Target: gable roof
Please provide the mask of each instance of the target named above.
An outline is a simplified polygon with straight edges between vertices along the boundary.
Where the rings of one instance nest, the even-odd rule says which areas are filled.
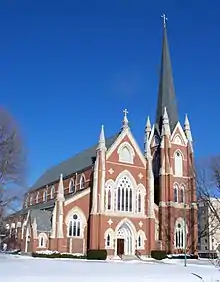
[[[34,217],[36,220],[37,226],[37,230],[40,232],[49,232],[51,230],[52,224],[51,220],[52,216],[52,212],[43,210],[35,209],[34,209],[30,211],[31,222],[33,223]]]
[[[45,172],[36,182],[30,189],[29,191],[34,190],[54,182],[59,179],[61,173],[62,173],[64,178],[74,173],[93,165],[94,161],[94,159],[96,156],[96,152],[97,144],[83,151],[53,167],[45,171]],[[115,135],[105,140],[107,149],[112,145],[118,136],[120,134],[115,134]]]

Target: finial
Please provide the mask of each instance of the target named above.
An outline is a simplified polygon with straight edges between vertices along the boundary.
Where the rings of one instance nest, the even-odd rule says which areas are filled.
[[[65,201],[64,192],[63,176],[62,172],[61,174],[60,172],[60,179],[58,187],[57,200],[61,202],[64,202]]]
[[[166,27],[166,23],[168,19],[164,13],[163,15],[162,13],[161,18],[163,18],[163,22],[165,28]]]
[[[185,114],[185,121],[184,126],[187,127],[187,130],[189,126],[190,128],[188,116],[189,115]]]
[[[128,110],[126,109],[124,110],[123,111],[124,115],[123,124],[123,128],[127,128],[128,127],[128,123],[129,123],[127,118]]]
[[[170,129],[169,119],[166,107],[164,107],[163,121],[162,124],[162,136],[165,135],[169,135],[171,134]]]
[[[146,127],[147,129],[151,129],[151,125],[149,116],[148,115],[147,120]]]
[[[192,136],[190,126],[189,120],[187,114],[185,115],[184,130],[187,138],[190,142],[194,141],[192,139]]]
[[[99,149],[100,150],[107,148],[105,146],[105,138],[104,129],[104,125],[102,125],[101,128],[101,132],[100,133],[98,145],[97,150]]]
[[[168,116],[167,110],[165,106],[164,109],[163,120],[168,120],[169,119]]]
[[[148,137],[149,137],[151,130],[151,125],[149,116],[148,115],[146,124],[145,129],[145,133],[147,133]]]

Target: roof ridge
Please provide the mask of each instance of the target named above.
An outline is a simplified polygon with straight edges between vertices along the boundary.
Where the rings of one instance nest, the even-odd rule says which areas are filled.
[[[63,160],[60,162],[45,170],[41,175],[35,182],[28,190],[28,192],[32,191],[49,184],[54,182],[57,181],[60,173],[63,173],[64,177],[64,178],[74,173],[92,165],[92,158],[95,157],[96,146],[98,145],[98,140],[97,143],[78,152],[73,155],[65,160]],[[109,148],[114,142],[120,133],[119,131],[118,133],[106,138],[105,137],[106,143],[106,147]]]

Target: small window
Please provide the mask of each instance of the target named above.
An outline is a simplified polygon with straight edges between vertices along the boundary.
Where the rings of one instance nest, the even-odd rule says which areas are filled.
[[[137,238],[137,248],[139,249],[143,249],[144,245],[144,243],[143,238],[141,234],[139,234]]]
[[[80,179],[80,189],[84,189],[85,187],[85,178],[83,174]]]
[[[178,185],[176,184],[174,184],[174,202],[177,203],[178,203]]]
[[[69,185],[69,193],[74,193],[75,191],[75,186],[74,181],[75,180],[71,179]]]
[[[180,192],[180,203],[184,203],[185,202],[184,195],[184,187],[181,187]]]
[[[105,248],[108,249],[112,248],[112,235],[108,233],[106,237],[105,238]]]
[[[33,203],[33,198],[34,197],[30,196],[30,207]]]
[[[47,200],[47,191],[44,191],[43,196],[43,201],[46,202]]]
[[[177,135],[174,139],[174,143],[180,145],[182,145],[182,143],[181,139],[179,135]]]
[[[52,185],[51,190],[51,199],[53,199],[55,195],[55,189],[54,185]]]
[[[36,204],[40,203],[39,202],[39,192],[37,192],[36,199]]]
[[[142,245],[142,240],[140,234],[138,237],[138,247],[141,247]]]
[[[182,156],[178,150],[175,154],[174,159],[174,163],[175,169],[174,171],[176,176],[177,176],[181,177],[183,174],[183,161]]]
[[[118,149],[119,158],[119,162],[121,162],[133,164],[134,152],[133,147],[127,142],[125,142],[121,144]]]
[[[42,234],[40,234],[38,240],[38,247],[41,248],[46,248],[46,235]]]
[[[110,247],[110,241],[111,239],[109,234],[108,233],[106,240],[106,246],[109,247]]]
[[[74,214],[70,220],[69,223],[69,232],[68,230],[69,237],[80,237],[82,234],[82,223],[80,217],[76,214]]]

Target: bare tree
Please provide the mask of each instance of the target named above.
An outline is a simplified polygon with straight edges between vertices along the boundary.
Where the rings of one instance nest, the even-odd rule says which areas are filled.
[[[1,108],[0,111],[0,233],[2,233],[4,229],[4,219],[7,214],[15,210],[19,207],[19,203],[22,198],[24,194],[23,186],[25,188],[25,174],[26,168],[25,164],[26,156],[24,148],[24,144],[20,133],[17,125],[14,120],[7,111]]]
[[[208,240],[211,236],[213,246],[210,247],[219,251],[220,245],[220,156],[215,156],[203,160],[198,163],[197,166],[196,180],[198,197],[199,209],[199,221],[200,223],[199,236],[201,240],[205,236]],[[208,243],[210,245],[210,239]]]
[[[160,226],[161,238],[163,238],[163,242],[164,246],[163,247],[166,251],[171,252],[172,248],[175,244],[176,232],[175,228],[176,222],[180,217],[183,218],[187,225],[187,231],[184,235],[185,230],[183,224],[182,229],[183,235],[186,241],[186,249],[187,253],[191,254],[196,253],[197,249],[197,242],[198,238],[197,233],[195,235],[194,233],[197,228],[198,224],[198,220],[197,211],[193,208],[187,203],[191,203],[191,197],[195,190],[193,192],[194,187],[192,187],[192,179],[186,179],[183,184],[184,188],[182,198],[181,200],[181,195],[178,199],[178,204],[180,204],[183,206],[177,210],[172,208],[172,206],[167,208],[161,218],[161,222],[162,222]],[[181,244],[183,245],[178,247],[180,248],[176,248],[175,252],[180,254],[185,252],[185,244]]]

